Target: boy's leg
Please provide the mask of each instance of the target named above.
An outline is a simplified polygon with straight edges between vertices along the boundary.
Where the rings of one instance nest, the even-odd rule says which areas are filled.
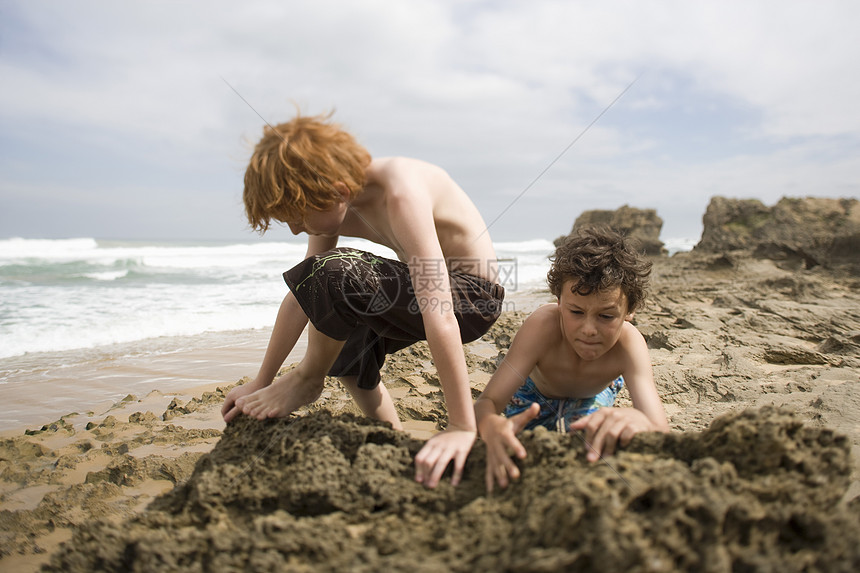
[[[403,429],[392,399],[385,386],[381,383],[372,389],[359,388],[357,376],[343,376],[338,379],[347,389],[364,415],[383,421],[390,422],[395,430]]]
[[[320,333],[312,324],[308,330],[308,348],[302,361],[293,369],[277,379],[270,385],[238,399],[236,403],[244,414],[262,420],[267,418],[287,416],[297,409],[313,402],[319,397],[322,391],[325,377],[346,342],[337,340]]]
[[[348,248],[338,248],[309,258],[284,274],[285,280],[314,326],[333,338],[347,339],[346,344],[328,374],[337,377],[357,377],[358,387],[372,391],[379,382],[379,370],[384,362],[386,354],[425,338],[422,316],[414,309],[416,305],[408,265],[399,261],[386,259],[370,253]]]
[[[371,254],[351,249],[336,249],[307,259],[283,275],[292,292],[284,299],[261,372],[248,389],[235,397],[236,407],[246,414],[260,419],[286,416],[296,409],[317,399],[322,390],[325,375],[330,374],[347,379],[345,384],[362,410],[368,415],[400,425],[387,389],[374,388],[378,379],[378,370],[384,360],[385,339],[371,331],[373,325],[387,334],[391,331],[418,339],[423,338],[423,325],[417,320],[418,334],[404,332],[400,327],[415,328],[415,315],[409,309],[408,288],[411,284],[407,265],[397,261],[389,261]],[[284,346],[292,347],[301,330],[293,337],[277,336],[279,322],[292,323],[297,315],[302,319],[302,328],[310,317],[307,354],[297,367],[271,383],[273,377],[285,358]],[[385,315],[397,307],[406,320],[392,325]],[[354,374],[360,370],[364,375],[363,388],[359,394]],[[346,343],[349,350],[341,359],[334,363]],[[382,301],[382,309],[373,305]],[[350,342],[338,339],[346,337]]]

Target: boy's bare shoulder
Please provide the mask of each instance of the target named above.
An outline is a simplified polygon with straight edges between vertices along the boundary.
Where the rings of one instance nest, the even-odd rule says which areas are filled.
[[[631,337],[635,339],[645,339],[641,333],[636,326],[629,321],[625,320],[622,329],[622,334],[626,336]]]
[[[396,195],[409,195],[415,193],[425,196],[429,194],[436,195],[440,191],[448,191],[453,188],[459,188],[447,172],[439,166],[419,159],[404,157],[384,157],[372,160],[366,171],[368,185],[375,185],[381,188],[387,196]]]
[[[531,314],[528,318],[529,320],[533,317],[542,318],[552,316],[558,317],[558,304],[554,302],[550,303],[547,303],[540,306],[535,310]]]
[[[389,181],[401,178],[409,178],[419,176],[424,177],[435,174],[436,175],[447,174],[440,166],[418,159],[399,156],[374,158],[369,165],[367,169],[368,178],[377,182]]]
[[[442,169],[439,166],[424,160],[410,157],[400,156],[388,156],[384,157],[372,158],[369,168],[390,169],[404,169],[427,168]]]
[[[634,348],[643,346],[647,349],[647,343],[644,337],[638,329],[633,324],[628,321],[625,321],[622,328],[622,332],[617,344],[621,349],[627,352]]]
[[[530,331],[545,332],[551,332],[559,329],[558,316],[558,304],[554,303],[549,303],[541,306],[530,314],[524,322],[522,327]]]

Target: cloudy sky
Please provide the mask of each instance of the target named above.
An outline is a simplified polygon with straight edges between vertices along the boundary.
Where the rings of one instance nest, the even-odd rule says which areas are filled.
[[[264,124],[287,120],[298,105],[305,114],[329,111],[376,156],[406,155],[441,164],[475,200],[496,240],[551,239],[568,231],[583,209],[655,208],[664,221],[662,238],[699,237],[703,213],[712,195],[759,199],[770,205],[783,196],[860,196],[860,43],[857,39],[860,5],[857,1],[529,1],[427,0],[203,1],[0,1],[0,237],[255,240],[245,223],[241,202],[243,169]],[[269,232],[276,240],[292,237],[284,227]]]

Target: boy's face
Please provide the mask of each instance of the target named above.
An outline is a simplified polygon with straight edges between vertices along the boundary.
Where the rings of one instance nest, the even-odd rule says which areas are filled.
[[[606,291],[600,291],[585,295],[571,292],[572,280],[568,280],[563,285],[558,303],[562,330],[566,340],[581,359],[590,361],[599,358],[608,352],[619,340],[624,322],[633,316],[627,312],[627,299],[619,287]]]
[[[292,233],[296,235],[303,232],[309,235],[315,235],[332,237],[339,235],[339,229],[345,217],[347,208],[347,203],[341,202],[324,211],[308,210],[300,220],[294,220],[284,221],[289,227]]]
[[[303,232],[312,235],[334,237],[340,235],[339,231],[349,207],[350,191],[343,182],[335,182],[334,187],[339,196],[338,203],[325,210],[308,210],[299,218],[283,220],[290,228],[292,233],[296,235]]]

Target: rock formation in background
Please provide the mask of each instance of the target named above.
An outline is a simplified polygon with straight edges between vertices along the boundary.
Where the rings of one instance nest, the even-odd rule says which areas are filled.
[[[575,221],[571,233],[582,227],[597,226],[607,226],[624,235],[636,240],[646,255],[655,256],[665,254],[664,244],[659,238],[663,222],[654,209],[639,209],[625,205],[616,210],[594,210],[584,211]],[[553,243],[557,246],[570,235],[565,235],[556,239]]]
[[[724,253],[737,250],[749,251],[754,257],[778,261],[782,267],[797,268],[811,268],[817,266],[828,268],[845,267],[849,270],[860,271],[860,202],[856,199],[815,198],[782,198],[774,207],[767,207],[758,200],[748,199],[732,199],[716,196],[711,201],[703,218],[704,227],[701,239],[693,250],[699,252]]]

